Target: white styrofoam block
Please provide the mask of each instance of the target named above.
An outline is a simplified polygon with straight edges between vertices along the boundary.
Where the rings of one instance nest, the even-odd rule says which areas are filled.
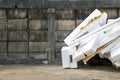
[[[110,52],[110,60],[113,62],[115,62],[120,59],[120,48],[116,49]]]
[[[74,60],[77,61],[81,60],[86,57],[85,56],[85,55],[88,56],[92,53],[96,51],[97,47],[97,40],[98,42],[97,37],[96,37],[94,38],[87,43],[86,45],[81,48],[78,49],[73,57]]]
[[[115,63],[112,63],[117,67],[115,68],[119,68],[120,66],[120,60],[116,61]]]
[[[115,39],[116,38],[120,36],[120,31],[116,31],[115,33],[110,33],[109,37],[107,34],[102,40],[99,41],[99,47],[103,46],[105,44],[110,41]]]
[[[99,47],[100,47],[106,43],[110,41],[118,36],[119,36],[120,28],[120,27],[117,23],[110,26],[112,27],[105,30],[103,30],[103,32],[99,33],[98,37],[99,35]]]
[[[97,48],[98,44],[97,46],[99,40],[97,36],[95,37],[88,42],[90,43],[88,43],[83,47],[84,51],[83,53],[87,55],[87,56],[91,55],[91,53],[95,52],[98,47]]]
[[[77,61],[76,61],[72,59],[72,62],[70,64],[70,68],[78,68]]]
[[[114,25],[119,25],[120,23],[120,18],[118,18],[112,22],[109,23],[104,25],[101,27],[92,31],[89,33],[77,39],[70,43],[70,45],[72,45],[76,46],[82,42],[80,41],[83,41],[87,38],[91,36],[97,36],[94,34],[97,34],[105,31],[111,29],[112,26],[112,28],[118,27]],[[115,27],[113,27],[113,26],[114,26]],[[114,32],[114,31],[113,30],[113,32]],[[112,32],[111,31],[111,33],[112,33]],[[110,35],[109,34],[109,36],[110,36]],[[112,34],[112,36],[113,36],[113,35]]]
[[[112,51],[116,49],[120,48],[120,41],[114,45],[109,51]]]
[[[113,60],[110,56],[108,59],[112,62],[113,66],[116,66],[114,67],[119,68],[120,66],[120,58],[117,60]]]
[[[108,19],[107,22],[108,23],[112,22],[116,19]]]
[[[109,53],[111,49],[113,49],[118,46],[117,45],[120,47],[119,45],[120,45],[120,37],[112,42],[110,45],[103,49],[100,53],[102,55],[106,53]],[[118,45],[119,44],[119,45]]]
[[[86,57],[85,56],[83,53],[83,50],[81,46],[80,45],[75,53],[74,57],[73,55],[73,60],[78,61]]]
[[[61,52],[62,52],[62,66],[63,68],[77,68],[77,62],[72,59],[72,56],[74,56],[75,53],[76,51],[76,47],[64,47],[61,49]],[[72,60],[71,60],[72,59]]]
[[[73,56],[74,56],[76,51],[76,47],[70,47],[70,51],[71,57],[72,61],[71,59],[72,62],[70,64],[70,68],[77,68],[78,66],[77,65],[77,61],[73,60]]]
[[[84,57],[85,59],[85,54],[84,56],[83,51],[81,51],[77,53],[73,56],[73,60],[78,61],[83,59]]]
[[[62,67],[65,68],[70,68],[70,59],[69,54],[70,56],[69,51],[69,47],[62,47],[61,51],[62,55]]]
[[[88,24],[90,21],[96,17],[100,16],[101,14],[101,12],[99,10],[95,9],[82,23],[78,26],[77,27],[77,28],[70,33],[67,37],[68,38],[65,38],[64,42],[68,45],[75,39],[86,32],[87,31],[81,32],[81,30],[80,29],[84,26]],[[88,26],[88,28],[89,28],[89,27]],[[79,36],[78,37],[78,35],[79,35]]]
[[[72,58],[77,61],[78,61],[84,58],[85,58],[86,53],[88,55],[89,55],[94,52],[95,52],[96,49],[104,45],[110,41],[115,39],[120,36],[120,28],[118,24],[115,26],[115,23],[114,25],[113,23],[114,27],[110,28],[112,27],[105,29],[107,30],[104,30],[101,32],[100,31],[98,36],[100,38],[96,38],[97,40],[94,39],[94,38],[84,46],[83,47],[81,50],[82,51],[77,52],[79,51],[76,51],[75,56]],[[95,48],[95,44],[98,43],[98,44]],[[102,36],[100,33],[103,33]],[[106,31],[105,33],[103,32]]]

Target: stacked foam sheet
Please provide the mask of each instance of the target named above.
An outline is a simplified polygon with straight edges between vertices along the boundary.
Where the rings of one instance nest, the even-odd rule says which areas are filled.
[[[102,58],[106,58],[110,59],[113,64],[117,67],[120,67],[120,45],[119,47],[120,41],[120,18],[118,18],[114,20],[109,20],[107,24],[106,25],[107,19],[107,13],[103,12],[100,12],[100,11],[96,9],[74,30],[67,37],[64,41],[68,46],[62,48],[61,53],[62,51],[62,62],[63,68],[77,68],[77,62],[81,60],[85,63],[89,60],[94,56],[99,53],[100,57]]]

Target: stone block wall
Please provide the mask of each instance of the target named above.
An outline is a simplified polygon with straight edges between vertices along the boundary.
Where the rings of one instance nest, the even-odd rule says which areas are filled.
[[[48,44],[48,36],[49,38],[48,31],[48,26],[49,28],[48,19],[48,13],[47,9],[42,9],[38,8],[34,9],[15,9],[10,8],[12,9],[0,9],[0,63],[4,63],[6,60],[11,63],[15,61],[17,61],[14,63],[32,63],[30,62],[37,63],[43,63],[46,61],[50,61],[48,53],[49,48]],[[78,26],[94,9],[55,9],[55,12],[52,14],[55,14],[55,18],[54,22],[55,30],[55,52],[54,57],[55,61],[59,62],[60,61],[61,63],[61,47],[65,45],[66,45],[63,41],[68,34]],[[110,19],[111,18],[115,18],[119,17],[119,9],[111,9],[107,8],[109,9],[99,9],[108,13]],[[33,61],[36,60],[38,61]],[[26,61],[27,60],[29,61]]]

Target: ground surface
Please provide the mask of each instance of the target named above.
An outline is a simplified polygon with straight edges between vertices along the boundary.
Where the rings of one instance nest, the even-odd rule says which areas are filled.
[[[6,66],[0,66],[0,80],[120,80],[120,69],[116,69],[112,66],[99,66],[95,67],[91,66],[83,66],[78,69],[64,69],[60,67],[62,66],[54,66],[56,65],[48,66],[39,65],[35,66],[27,65],[28,66],[24,65],[25,66],[21,65],[16,65],[12,66],[8,65]]]

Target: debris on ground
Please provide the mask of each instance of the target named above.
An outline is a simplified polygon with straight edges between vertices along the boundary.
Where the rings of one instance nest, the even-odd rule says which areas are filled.
[[[68,46],[63,46],[61,50],[62,54],[62,64],[63,68],[77,68],[77,62],[81,60],[85,63],[83,64],[87,64],[88,61],[97,54],[99,54],[100,58],[105,58],[109,59],[116,68],[119,68],[120,66],[120,18],[114,19],[108,19],[107,20],[108,16],[106,12],[102,12],[97,9],[95,9],[83,22],[66,37],[64,41],[67,45]]]

